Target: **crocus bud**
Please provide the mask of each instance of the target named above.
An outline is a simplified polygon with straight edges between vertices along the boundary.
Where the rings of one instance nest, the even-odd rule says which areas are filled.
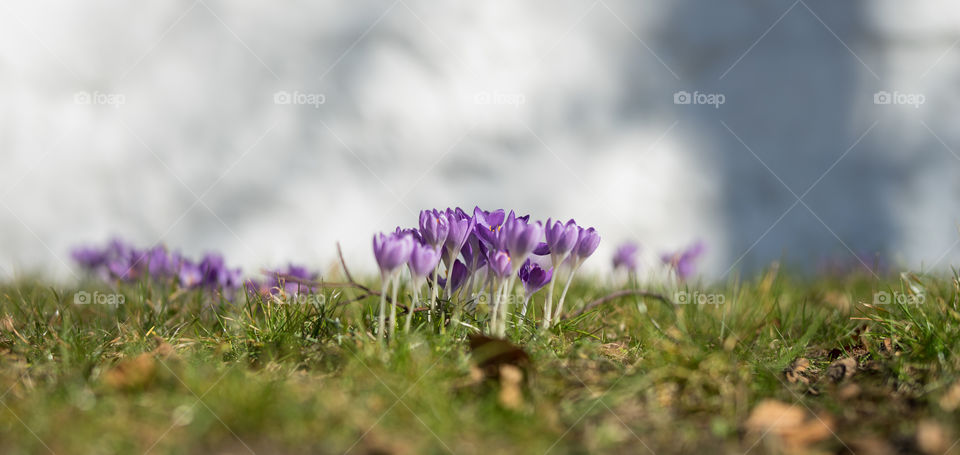
[[[410,258],[415,242],[410,234],[393,234],[388,236],[381,233],[374,236],[373,244],[375,257],[382,274],[385,276],[394,271],[399,267],[407,263]]]
[[[440,255],[438,250],[432,246],[426,245],[414,244],[408,264],[411,274],[414,278],[421,279],[426,277],[433,272],[439,263]]]
[[[419,223],[419,230],[425,243],[436,248],[444,244],[447,238],[449,227],[447,217],[434,209],[435,210],[424,210],[420,212]]]

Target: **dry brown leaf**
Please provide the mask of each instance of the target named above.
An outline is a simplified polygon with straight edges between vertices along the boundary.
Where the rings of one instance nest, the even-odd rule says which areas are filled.
[[[0,329],[10,332],[14,332],[14,326],[13,319],[11,315],[7,314],[0,318]]]
[[[850,378],[857,371],[857,362],[855,358],[851,357],[847,357],[835,361],[827,368],[827,377],[835,383]]]
[[[940,397],[939,404],[944,411],[951,412],[960,407],[960,381],[957,381],[952,385],[944,395]]]
[[[881,344],[881,352],[884,352],[888,354],[892,354],[894,352],[894,348],[892,340],[889,338],[883,338]]]
[[[604,355],[614,360],[622,362],[626,361],[628,354],[628,350],[625,344],[621,343],[607,343],[600,346],[600,352]]]
[[[848,442],[847,444],[853,452],[859,454],[882,455],[894,455],[897,453],[889,443],[881,439],[873,437],[865,437],[863,438],[855,439]]]
[[[920,450],[927,454],[942,454],[949,450],[950,441],[946,429],[936,422],[929,420],[924,420],[917,425],[916,438],[917,445]]]
[[[153,355],[165,358],[169,357],[175,354],[175,350],[173,346],[165,342],[161,342],[152,352]]]
[[[838,397],[843,400],[848,400],[856,397],[860,395],[861,391],[860,386],[854,383],[850,383],[841,387],[838,392]]]
[[[139,388],[145,386],[153,380],[156,374],[156,362],[150,353],[143,353],[132,359],[123,360],[114,367],[105,373],[103,380],[105,384],[113,388],[129,390]]]
[[[804,406],[790,405],[776,400],[768,399],[758,404],[751,413],[745,424],[747,431],[755,436],[771,435],[778,438],[783,444],[786,451],[800,451],[812,444],[828,438],[832,433],[833,420],[829,415],[809,416]]]
[[[811,373],[809,360],[805,358],[798,358],[784,369],[784,374],[787,380],[791,383],[796,383],[809,384]]]

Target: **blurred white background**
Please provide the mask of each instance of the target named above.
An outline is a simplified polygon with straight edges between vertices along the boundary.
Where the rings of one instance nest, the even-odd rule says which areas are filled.
[[[349,262],[358,269],[372,269],[371,234],[415,222],[420,208],[454,206],[516,209],[538,218],[569,217],[598,228],[605,239],[592,266],[607,267],[612,248],[627,238],[643,244],[650,264],[658,254],[702,238],[709,246],[704,272],[722,278],[732,269],[753,270],[781,257],[812,269],[821,259],[878,253],[903,266],[944,268],[960,259],[960,130],[951,123],[960,106],[960,7],[949,1],[627,1],[435,2],[413,0],[294,2],[183,0],[157,2],[12,0],[0,6],[0,275],[36,270],[69,277],[69,247],[118,235],[145,246],[160,242],[192,254],[215,249],[249,270],[292,261],[320,267],[335,260],[335,242],[342,242]]]

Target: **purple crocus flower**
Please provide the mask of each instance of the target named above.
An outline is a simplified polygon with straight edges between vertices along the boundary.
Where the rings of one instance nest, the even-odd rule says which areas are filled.
[[[123,255],[113,256],[108,259],[106,266],[113,278],[126,281],[131,281],[140,277],[142,271],[146,269],[146,262],[144,259],[144,254],[134,250],[125,251]]]
[[[578,240],[572,253],[576,256],[578,261],[582,261],[592,255],[597,248],[601,239],[599,235],[593,227],[587,229],[579,228]]]
[[[373,241],[374,254],[382,275],[386,276],[393,272],[399,267],[407,263],[410,257],[415,243],[411,234],[393,234],[388,236],[381,233],[374,236]]]
[[[83,268],[89,270],[93,270],[104,265],[107,259],[107,254],[103,249],[92,247],[79,247],[71,250],[71,258]]]
[[[500,278],[505,278],[510,275],[512,265],[510,256],[506,251],[500,250],[488,250],[487,264],[491,271]]]
[[[315,288],[307,284],[301,283],[304,281],[314,281],[319,277],[317,273],[309,271],[306,267],[297,265],[290,263],[285,268],[269,273],[274,276],[273,282],[276,286],[270,289],[272,293],[277,293],[282,289],[284,293],[291,295],[306,292],[314,292]]]
[[[184,259],[180,264],[178,275],[178,279],[181,287],[188,288],[194,288],[203,284],[203,273],[199,265],[192,261]]]
[[[436,248],[444,245],[447,238],[449,229],[448,220],[445,215],[434,209],[432,210],[421,210],[419,220],[419,229],[425,243]]]
[[[423,279],[432,273],[436,268],[439,263],[440,257],[439,250],[429,244],[425,245],[415,244],[410,255],[408,266],[412,276],[418,281]]]
[[[150,274],[154,278],[165,279],[171,277],[175,274],[178,267],[179,258],[179,254],[170,255],[161,244],[145,252],[145,259],[141,260],[145,262]]]
[[[473,242],[469,242],[464,245],[461,251],[466,266],[469,272],[472,273],[483,267],[486,263],[486,255],[484,250],[482,244],[477,241],[476,237],[471,235],[469,239]],[[477,247],[475,247],[470,243],[475,243]]]
[[[538,223],[528,223],[525,219],[515,218],[512,211],[505,224],[502,232],[503,244],[509,252],[515,267],[519,268],[522,263],[519,261],[524,261],[538,245],[543,232],[542,226]]]
[[[452,270],[450,288],[451,292],[454,292],[460,288],[464,283],[469,274],[467,267],[464,263],[459,260],[454,262]],[[438,277],[439,286],[446,287],[446,281],[443,277]]]
[[[218,289],[231,290],[239,288],[241,284],[241,268],[232,269],[227,267],[225,262],[223,256],[218,253],[206,253],[199,264],[199,268],[202,275],[202,284],[211,289]]]
[[[558,220],[554,222],[549,218],[544,231],[548,251],[555,266],[564,260],[577,244],[579,235],[579,228],[573,219],[564,224]]]
[[[249,279],[245,281],[243,287],[249,297],[255,295],[259,296],[264,297],[271,294],[271,288],[259,280]]]
[[[469,237],[473,231],[474,222],[473,218],[468,216],[460,209],[452,210],[448,208],[445,214],[448,230],[446,241],[444,244],[444,260],[448,264],[456,258],[467,243]]]
[[[505,218],[505,212],[501,209],[492,212],[482,211],[479,207],[475,207],[474,211],[475,227],[474,231],[479,240],[483,242],[489,247],[496,249],[502,249],[503,247],[500,234],[502,229]]]
[[[680,253],[669,254],[665,254],[660,257],[662,261],[674,269],[681,280],[686,280],[695,273],[695,265],[697,260],[705,250],[705,246],[702,241],[698,241]]]
[[[623,269],[631,271],[636,270],[638,266],[637,257],[639,250],[639,246],[635,243],[631,242],[627,242],[618,247],[613,257],[613,265],[614,269]]]
[[[518,275],[523,285],[527,297],[531,296],[551,281],[553,273],[553,269],[545,270],[538,264],[531,262],[528,258],[518,272]]]

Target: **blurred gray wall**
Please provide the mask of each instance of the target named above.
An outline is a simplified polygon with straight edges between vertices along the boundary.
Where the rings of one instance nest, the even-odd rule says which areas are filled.
[[[605,267],[615,244],[628,238],[643,243],[648,262],[699,237],[709,244],[706,273],[715,278],[737,269],[752,270],[782,257],[811,268],[823,259],[880,253],[896,264],[944,268],[960,255],[960,130],[951,124],[960,105],[960,7],[950,1],[595,1],[472,2],[376,1],[275,2],[192,0],[156,2],[3,1],[0,17],[0,276],[38,269],[68,277],[69,246],[120,235],[144,245],[162,242],[192,254],[215,248],[249,269],[292,261],[323,267],[333,261],[338,240],[354,267],[371,269],[370,235],[415,222],[420,207],[511,207],[539,218],[571,217],[600,229],[605,239],[594,266]]]

